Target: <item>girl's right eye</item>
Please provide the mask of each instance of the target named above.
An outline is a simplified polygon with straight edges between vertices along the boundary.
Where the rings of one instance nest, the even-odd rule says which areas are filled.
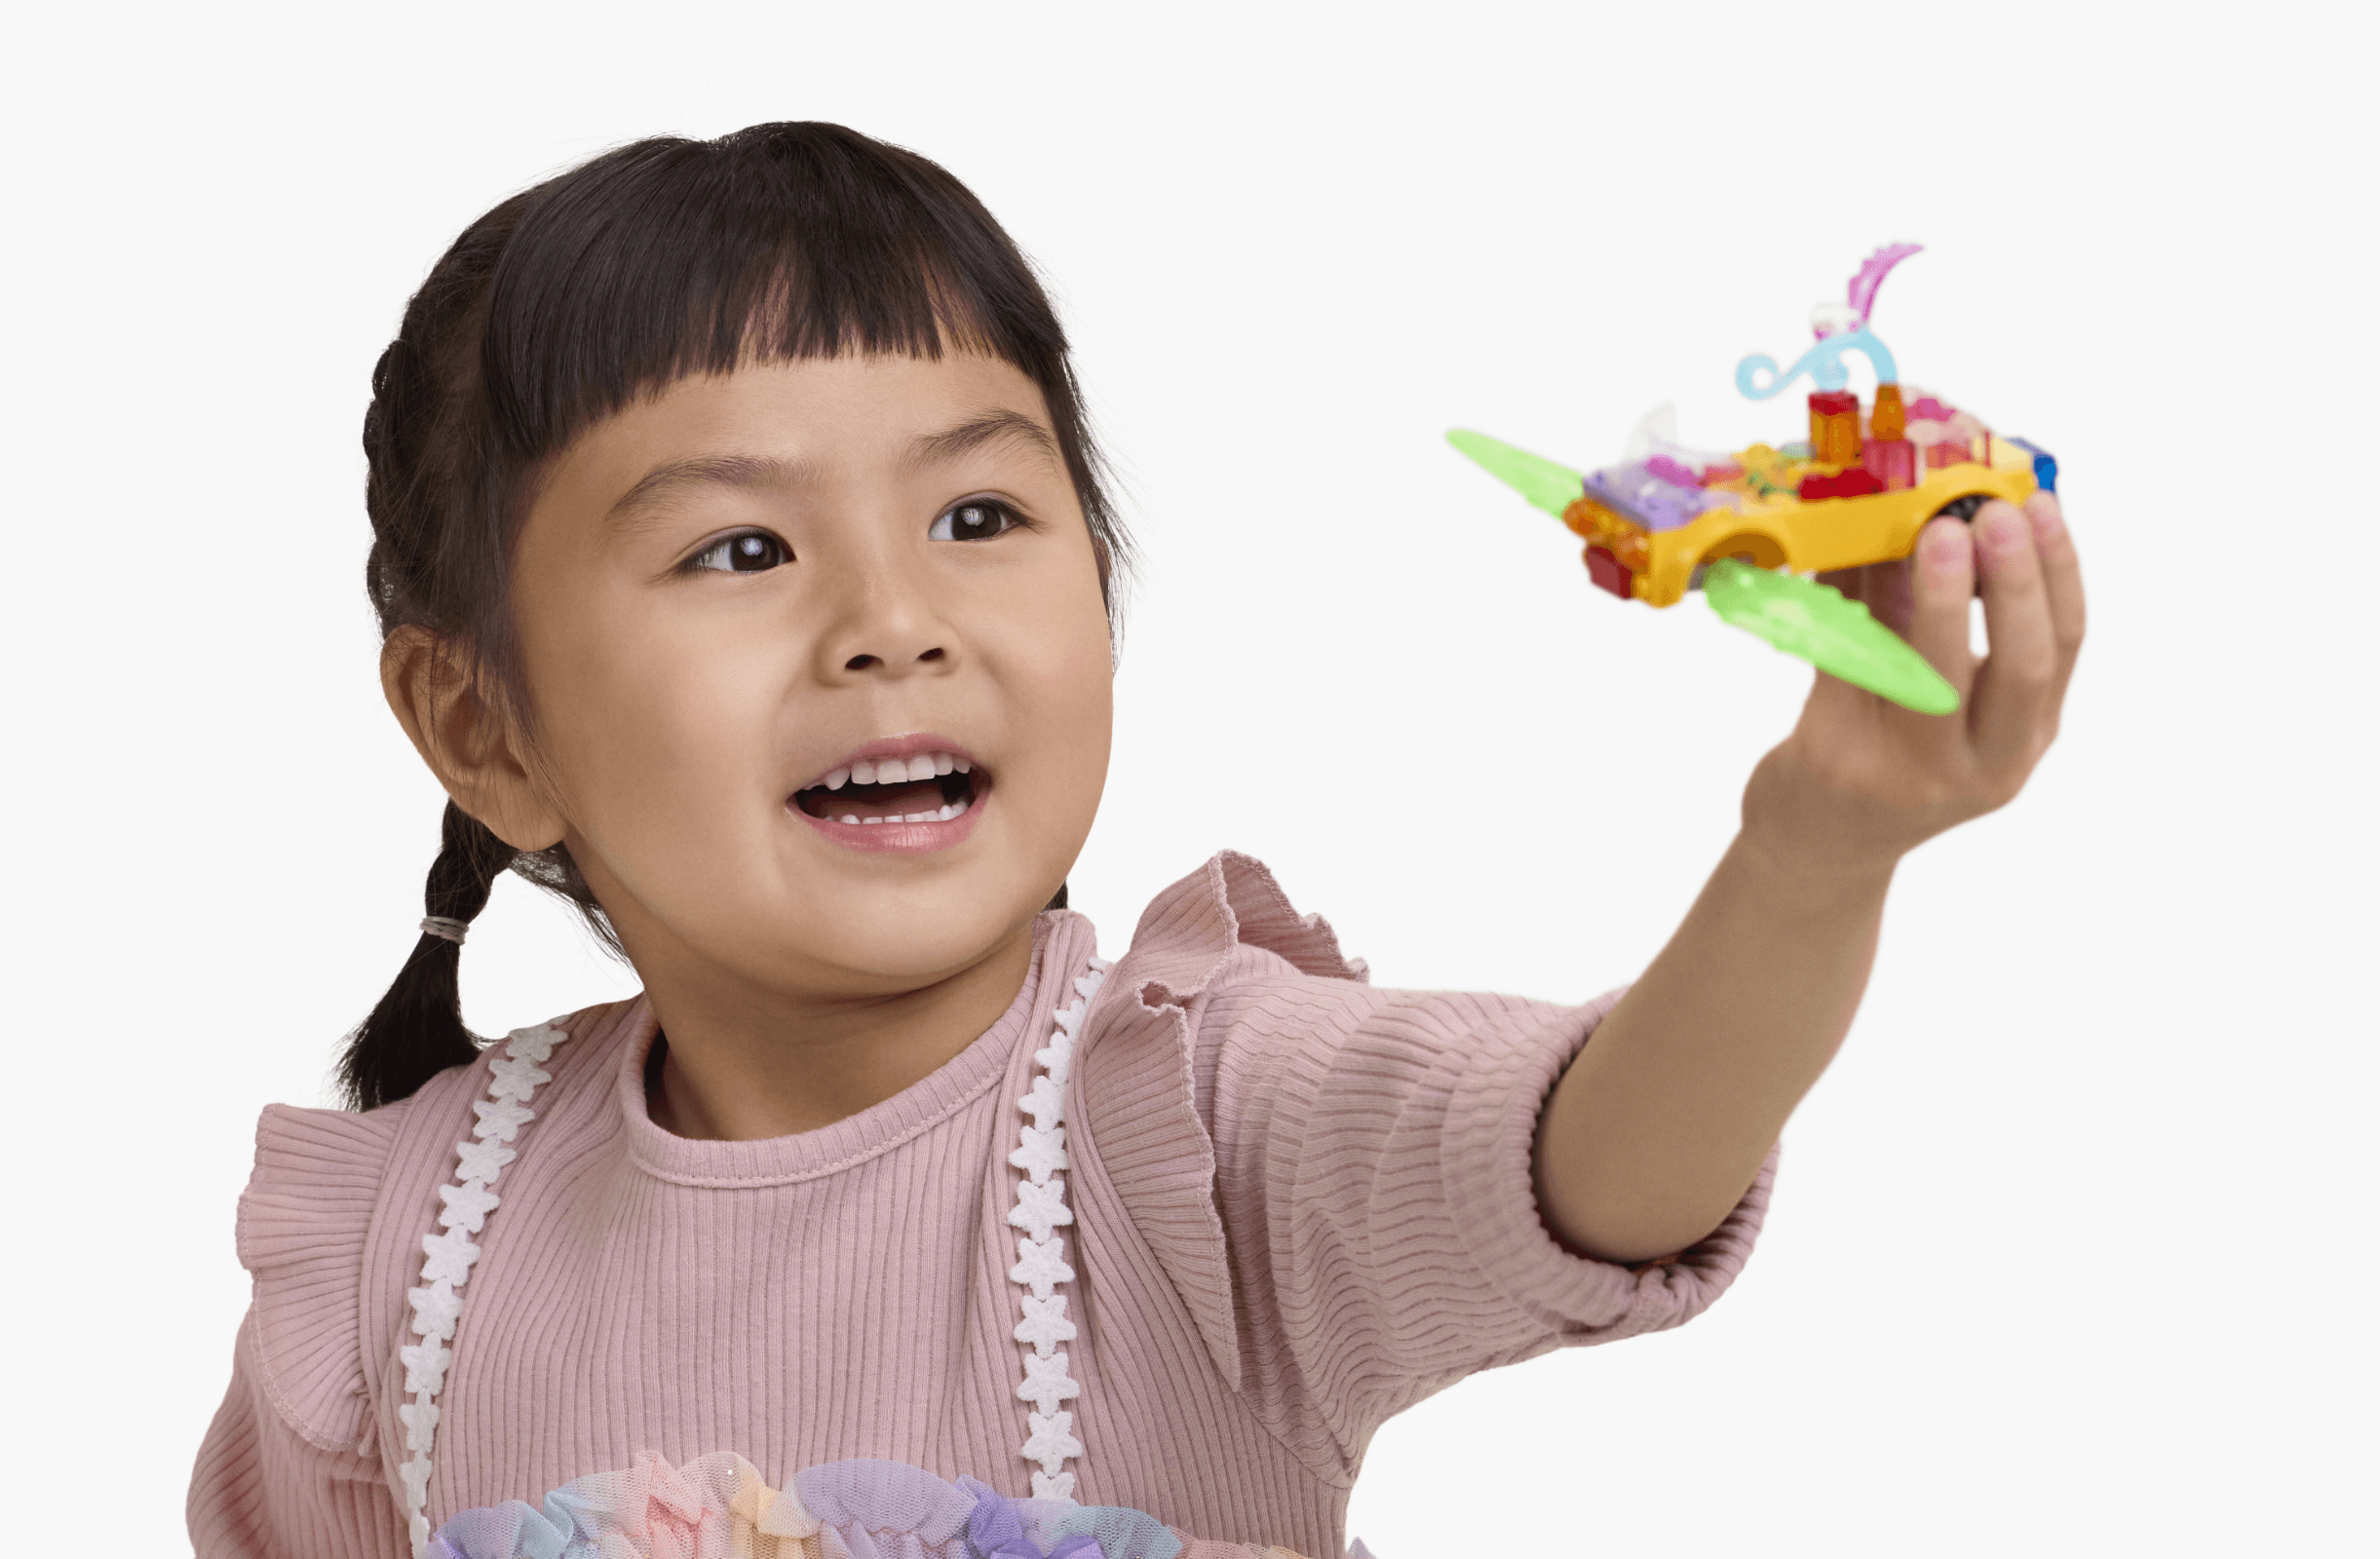
[[[777,567],[790,560],[789,552],[779,539],[764,532],[744,532],[721,540],[691,558],[686,565],[691,570],[730,572],[757,572]]]

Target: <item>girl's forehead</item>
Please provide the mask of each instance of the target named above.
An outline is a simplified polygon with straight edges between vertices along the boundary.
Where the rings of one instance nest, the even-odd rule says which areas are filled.
[[[627,450],[732,437],[780,444],[820,443],[819,452],[906,444],[920,432],[948,426],[954,413],[1007,412],[1050,430],[1050,416],[1040,390],[1021,370],[1000,359],[976,353],[947,353],[937,359],[873,353],[752,363],[732,372],[684,376],[596,424],[576,445]]]
[[[779,477],[831,478],[914,474],[963,455],[991,450],[1030,458],[1062,478],[1065,467],[1044,397],[1029,376],[1002,359],[969,351],[934,358],[874,354],[759,362],[730,372],[683,376],[592,426],[553,463],[536,505],[610,513],[692,475],[710,477],[735,463],[767,463]]]

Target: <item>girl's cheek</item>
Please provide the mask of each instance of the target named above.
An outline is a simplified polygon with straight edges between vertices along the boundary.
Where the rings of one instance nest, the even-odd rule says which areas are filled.
[[[1039,703],[1049,736],[1096,750],[1084,753],[1103,763],[1113,713],[1113,660],[1102,613],[1095,634],[1078,629],[1067,637],[1064,648],[1052,656],[1044,673],[1044,694]]]
[[[615,840],[674,830],[700,832],[705,817],[719,818],[722,798],[740,784],[749,788],[768,757],[760,748],[767,728],[755,703],[750,657],[737,654],[733,646],[635,628],[660,627],[631,619],[610,624],[613,631],[577,634],[550,662],[539,698],[541,734],[553,754],[583,832]]]

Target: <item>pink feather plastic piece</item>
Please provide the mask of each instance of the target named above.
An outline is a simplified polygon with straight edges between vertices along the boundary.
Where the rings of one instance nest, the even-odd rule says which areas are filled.
[[[1886,246],[1873,253],[1849,282],[1847,300],[1856,317],[1855,329],[1864,324],[1871,311],[1875,295],[1886,276],[1900,261],[1922,250],[1923,245],[1906,244]]]

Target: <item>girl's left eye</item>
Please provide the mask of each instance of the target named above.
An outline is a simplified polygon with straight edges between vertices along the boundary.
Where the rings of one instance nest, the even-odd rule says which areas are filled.
[[[1006,504],[991,500],[975,499],[959,504],[937,518],[929,529],[929,539],[940,541],[972,541],[991,539],[1025,523],[1021,517]]]
[[[691,569],[729,572],[757,572],[777,567],[789,560],[789,553],[779,538],[760,532],[746,532],[722,539],[689,560],[688,565]]]

